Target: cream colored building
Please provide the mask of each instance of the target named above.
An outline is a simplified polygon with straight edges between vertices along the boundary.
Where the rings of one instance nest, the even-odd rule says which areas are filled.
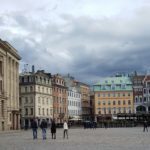
[[[39,125],[42,119],[46,119],[49,123],[50,122],[53,116],[53,106],[52,89],[51,78],[51,74],[47,73],[44,72],[44,70],[40,70],[35,73],[33,68],[32,72],[25,72],[20,74],[20,95],[21,121],[21,127],[24,128],[29,128],[31,124],[32,119],[35,118],[39,121],[38,122]]]
[[[20,128],[20,122],[19,103],[19,60],[21,59],[16,49],[11,46],[8,42],[0,40],[0,130],[8,130],[15,129],[15,130]]]

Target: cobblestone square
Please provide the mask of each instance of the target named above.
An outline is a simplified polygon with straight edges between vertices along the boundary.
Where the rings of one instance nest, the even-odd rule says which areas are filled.
[[[148,132],[144,132],[142,131],[142,127],[137,127],[139,128],[110,128],[106,129],[102,128],[99,128],[95,130],[91,129],[81,129],[83,128],[75,129],[70,129],[69,132],[69,139],[63,139],[63,130],[61,129],[57,129],[57,136],[56,140],[52,140],[51,137],[50,130],[47,130],[47,139],[42,141],[41,130],[39,129],[38,133],[38,137],[37,141],[32,139],[32,134],[31,130],[25,131],[15,132],[11,131],[10,133],[8,132],[1,132],[0,135],[0,150],[100,150],[150,150],[150,133]]]

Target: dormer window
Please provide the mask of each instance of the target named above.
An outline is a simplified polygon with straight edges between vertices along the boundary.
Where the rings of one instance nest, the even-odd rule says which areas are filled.
[[[122,89],[125,89],[126,87],[125,83],[124,85],[123,83],[121,86]]]
[[[111,87],[112,90],[115,90],[115,84],[112,84]]]

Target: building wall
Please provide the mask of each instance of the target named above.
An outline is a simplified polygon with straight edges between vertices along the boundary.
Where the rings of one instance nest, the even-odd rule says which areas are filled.
[[[65,86],[65,82],[61,75],[55,74],[57,75],[54,75],[52,80],[54,81],[52,81],[53,85],[53,101],[54,99],[53,108],[54,108],[53,117],[57,123],[61,123],[65,121],[63,120],[68,120],[68,101],[67,97],[68,99],[67,92],[67,87]]]
[[[81,94],[74,88],[70,88],[70,90],[68,92],[68,113],[69,117],[80,116],[82,112],[81,111]]]
[[[21,112],[22,118],[21,116],[22,123],[22,127],[26,127],[26,128],[30,127],[30,123],[33,118],[35,118],[37,119],[39,124],[40,124],[41,120],[44,119],[48,120],[49,123],[53,116],[53,106],[52,91],[51,78],[42,72],[38,72],[36,73],[24,73],[20,75],[20,90],[21,108]],[[22,80],[24,77],[24,83]],[[29,81],[26,81],[27,80]]]
[[[2,91],[1,93],[0,91],[0,104],[3,109],[2,115],[0,118],[0,130],[6,130],[15,129],[15,130],[20,128],[19,123],[20,119],[19,106],[19,63],[20,57],[15,49],[8,43],[4,41],[0,40],[0,58],[2,70],[2,74],[0,76],[0,84]]]
[[[128,77],[120,76],[118,77],[113,77],[105,78],[98,83],[94,85],[95,101],[95,110],[94,108],[95,116],[97,116],[98,117],[104,115],[102,116],[109,115],[110,117],[113,115],[119,113],[133,113],[134,111],[134,105],[132,85],[131,79]]]
[[[101,114],[109,114],[126,113],[132,113],[134,112],[133,105],[134,107],[133,100],[133,92],[131,91],[104,91],[106,92],[101,91],[99,92],[95,92],[95,113],[96,115]]]

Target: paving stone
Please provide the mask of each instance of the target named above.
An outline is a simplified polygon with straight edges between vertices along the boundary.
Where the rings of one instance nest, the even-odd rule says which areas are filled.
[[[47,138],[46,140],[42,140],[41,130],[39,128],[38,133],[38,139],[33,141],[32,136],[32,131],[30,130],[26,131],[14,132],[7,133],[9,132],[0,133],[0,150],[150,150],[150,133],[148,132],[143,133],[142,128],[110,128],[106,129],[102,128],[99,128],[95,130],[91,129],[85,129],[80,128],[76,129],[70,129],[69,132],[69,139],[63,139],[63,130],[58,128],[57,133],[57,139],[52,141],[51,137],[50,130],[47,130]]]

